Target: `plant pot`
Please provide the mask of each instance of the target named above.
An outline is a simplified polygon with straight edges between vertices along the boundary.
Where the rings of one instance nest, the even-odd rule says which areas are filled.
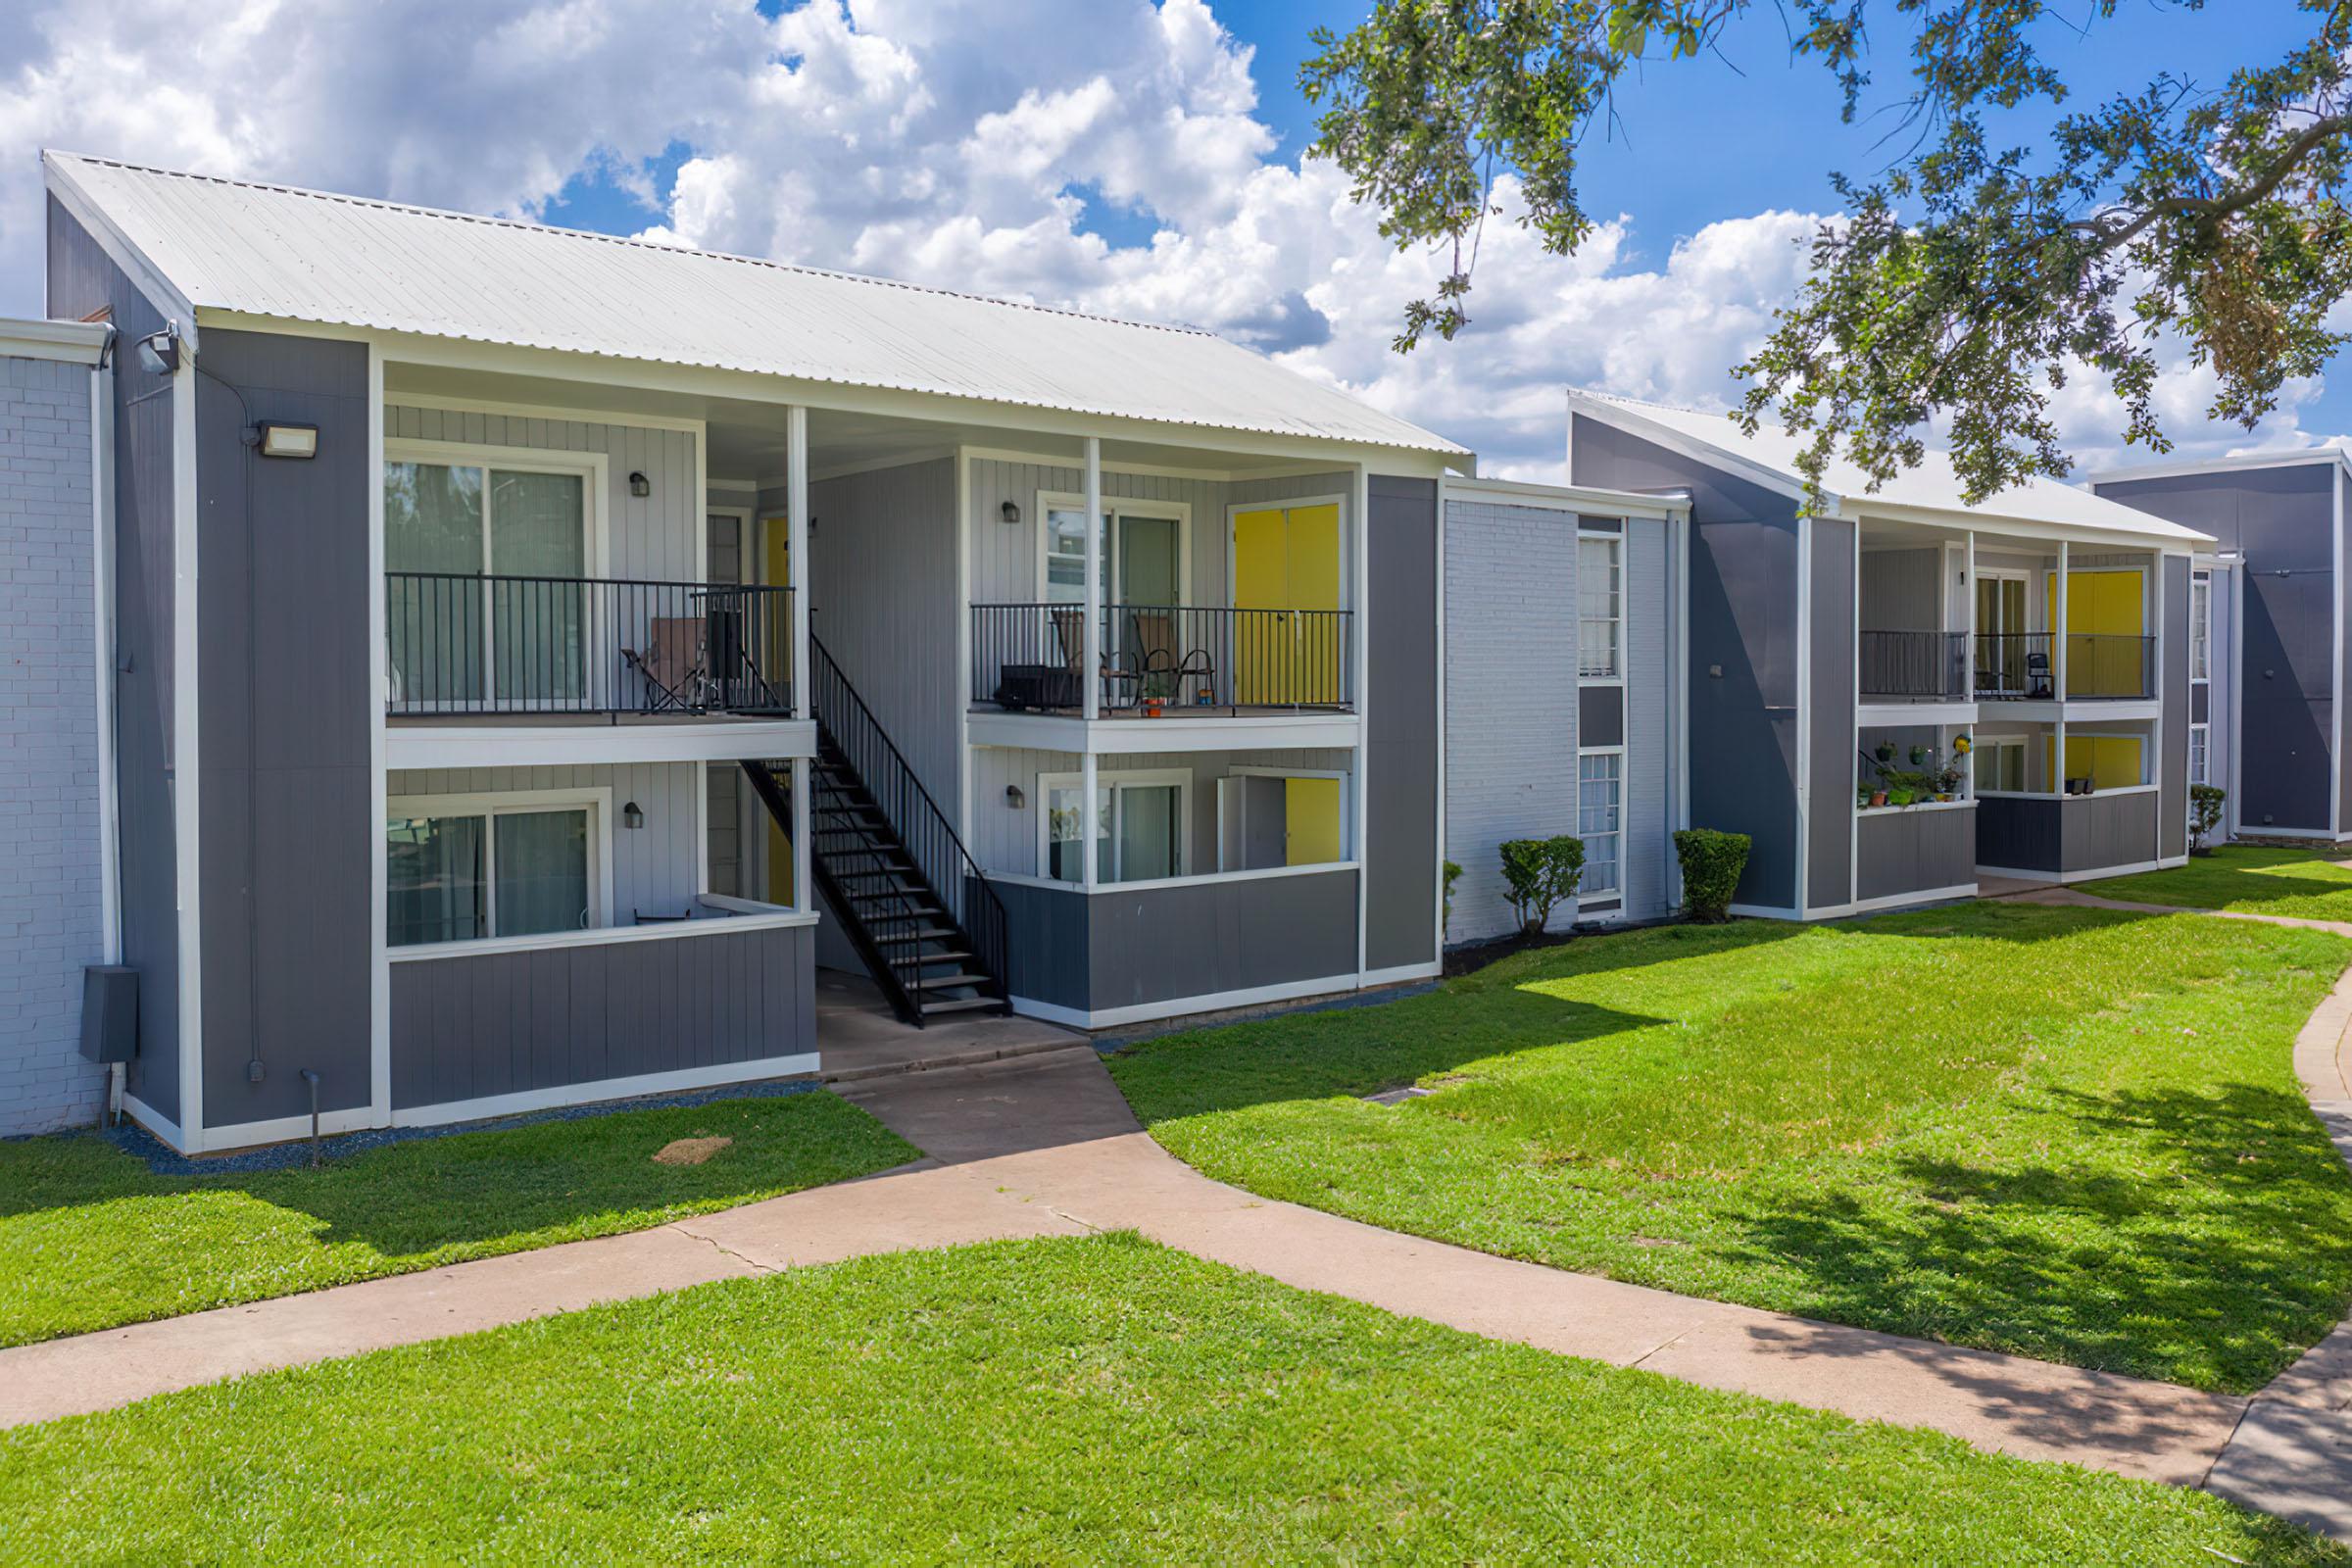
[[[1914,797],[1910,791],[1894,791],[1889,793],[1888,798],[1889,804],[1896,807],[1908,807],[1914,804]]]
[[[1888,793],[1883,789],[1872,793],[1870,800],[1870,806],[1875,808],[1884,808],[1888,804]]]

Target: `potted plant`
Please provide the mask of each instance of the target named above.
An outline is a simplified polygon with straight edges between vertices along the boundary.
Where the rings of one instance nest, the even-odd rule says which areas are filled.
[[[1895,757],[1895,748],[1891,742],[1882,742],[1875,749],[1874,756],[1881,764],[1890,764]]]
[[[1933,749],[1927,746],[1914,744],[1910,749],[1909,756],[1910,760],[1915,767],[1928,763],[1934,756]]]
[[[1869,796],[1869,805],[1875,808],[1887,807],[1889,800],[1889,794],[1887,789],[1882,785],[1872,790]]]
[[[1910,789],[1898,786],[1887,791],[1888,804],[1897,807],[1907,807],[1914,804],[1914,794]]]

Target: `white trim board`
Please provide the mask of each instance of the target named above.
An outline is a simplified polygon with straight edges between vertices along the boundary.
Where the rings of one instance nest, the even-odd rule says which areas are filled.
[[[814,720],[736,720],[702,722],[614,724],[585,718],[578,722],[538,725],[474,725],[403,722],[386,726],[384,766],[394,769],[468,768],[731,760],[746,759],[798,759],[815,755]]]
[[[733,1084],[813,1076],[819,1069],[819,1053],[812,1052],[665,1072],[602,1080],[396,1110],[390,1120],[394,1127],[437,1126],[547,1109],[678,1093]]]
[[[385,401],[388,407],[426,410],[690,433],[705,437],[708,423],[703,418],[568,407],[547,406],[494,399],[486,399],[405,391],[396,387],[386,390]]]
[[[1361,714],[1353,712],[1302,713],[1294,715],[1192,716],[1177,709],[1160,718],[1109,718],[1093,720],[1061,715],[972,709],[966,716],[970,745],[1097,755],[1272,750],[1354,750],[1360,748],[1363,729]]]
[[[1979,883],[1973,882],[1940,889],[1908,892],[1853,901],[1843,905],[1811,909],[1805,914],[1808,921],[1840,918],[1934,903],[1975,898],[1979,896]]]
[[[445,959],[663,940],[678,940],[817,924],[817,912],[787,909],[776,906],[762,906],[772,913],[733,913],[724,918],[660,922],[644,925],[595,927],[582,930],[397,947],[388,950],[391,963]],[[702,901],[723,908],[715,898],[705,895]]]
[[[74,321],[43,319],[0,318],[0,358],[19,358],[97,366],[116,327],[105,321]]]
[[[1359,989],[1360,974],[1349,972],[1330,977],[1088,1011],[1015,996],[1008,1000],[1016,1012],[1067,1027],[1094,1030],[1300,999],[1351,995]]]

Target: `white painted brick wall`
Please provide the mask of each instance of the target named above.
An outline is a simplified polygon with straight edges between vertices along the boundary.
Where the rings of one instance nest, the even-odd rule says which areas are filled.
[[[12,819],[7,872],[0,876],[0,1137],[91,1122],[102,1108],[104,1071],[78,1055],[81,968],[102,959],[97,743],[94,706],[90,372],[82,366],[0,358],[0,795]]]
[[[1515,927],[1499,867],[1498,845],[1508,839],[1576,833],[1578,663],[1575,585],[1576,518],[1559,511],[1457,500],[1448,503],[1446,530],[1446,857],[1461,865],[1446,940],[1454,944],[1505,934]],[[1563,929],[1572,912],[1563,907],[1551,923]]]

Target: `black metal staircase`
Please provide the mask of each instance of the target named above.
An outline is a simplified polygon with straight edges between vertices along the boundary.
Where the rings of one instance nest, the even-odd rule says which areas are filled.
[[[900,1017],[918,1026],[944,1014],[1006,1011],[1005,965],[1006,917],[1003,904],[906,760],[823,648],[811,638],[811,697],[819,731],[809,806],[812,876],[838,922]],[[748,760],[742,765],[766,808],[790,835],[793,812],[783,765]]]

